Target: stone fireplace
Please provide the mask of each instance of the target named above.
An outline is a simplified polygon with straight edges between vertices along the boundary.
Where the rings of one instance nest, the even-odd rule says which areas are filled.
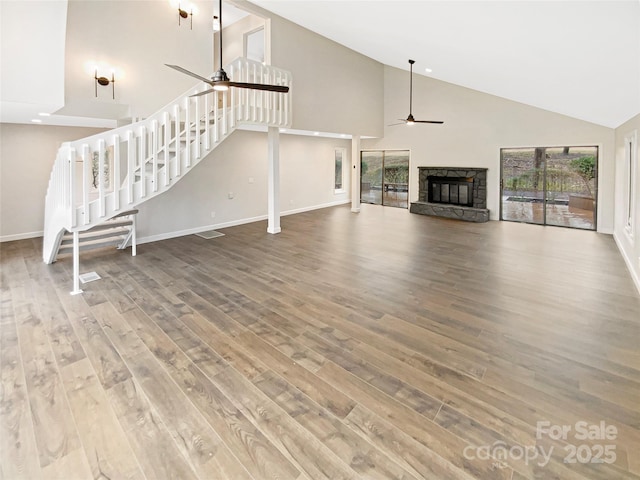
[[[489,211],[486,207],[487,183],[487,168],[451,167],[419,167],[419,200],[411,204],[410,211],[413,213],[457,219],[474,222],[485,222],[489,220]]]

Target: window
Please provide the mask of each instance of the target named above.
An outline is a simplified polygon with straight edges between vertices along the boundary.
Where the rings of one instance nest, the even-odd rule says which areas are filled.
[[[345,162],[346,156],[346,149],[342,148],[335,148],[334,167],[335,172],[334,177],[334,193],[342,193],[345,191],[344,186],[344,175],[343,170]]]
[[[265,49],[264,26],[247,33],[244,36],[244,48],[245,46],[244,56],[249,59],[264,63],[265,61]]]
[[[625,137],[625,181],[626,185],[625,220],[625,230],[631,238],[634,234],[634,223],[636,198],[637,194],[636,189],[637,161],[636,157],[637,147],[637,132],[635,132]]]

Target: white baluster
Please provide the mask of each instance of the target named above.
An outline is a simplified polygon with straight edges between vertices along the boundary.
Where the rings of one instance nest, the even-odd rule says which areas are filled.
[[[222,116],[223,123],[222,130],[222,134],[224,137],[227,133],[227,100],[228,90],[222,92],[223,101]]]
[[[141,126],[140,130],[139,145],[140,149],[140,153],[138,161],[138,166],[140,174],[140,199],[147,197],[146,196],[146,175],[147,153],[147,147],[149,143],[149,135],[145,126]]]
[[[113,203],[113,207],[115,211],[119,210],[120,206],[120,144],[119,135],[113,135],[113,147],[114,151],[113,162],[113,175],[111,189],[112,187]]]
[[[195,103],[195,132],[196,160],[199,160],[201,156],[201,150],[200,127],[200,97],[194,97]]]
[[[128,204],[133,203],[133,186],[135,178],[135,164],[136,156],[135,139],[134,134],[132,130],[128,130],[127,133],[127,200]]]
[[[98,141],[98,196],[99,216],[103,218],[106,214],[105,195],[105,191],[106,179],[104,174],[105,172],[105,161],[106,151],[105,142],[103,138]]]
[[[90,222],[91,218],[89,199],[89,192],[93,182],[92,173],[92,160],[88,144],[84,143],[82,147],[83,177],[82,185],[83,187],[83,209],[84,217],[83,222],[86,226]]]
[[[204,121],[204,131],[205,137],[204,146],[206,153],[211,149],[210,140],[211,137],[210,132],[210,111],[211,109],[210,104],[211,94],[207,94],[203,96],[204,98],[204,108],[205,112]]]
[[[186,167],[190,169],[191,163],[191,102],[191,98],[187,96],[185,103],[185,130],[186,152]]]
[[[77,185],[76,178],[76,152],[75,148],[70,148],[68,157],[69,171],[69,181],[70,185],[69,192],[69,204],[70,208],[69,211],[71,215],[70,222],[71,227],[77,227],[76,204]]]
[[[213,93],[214,105],[214,137],[213,139],[214,143],[218,143],[220,139],[220,129],[219,106],[219,102],[222,97],[221,92],[217,91]]]
[[[176,173],[176,177],[179,177],[181,174],[181,152],[180,129],[180,107],[178,103],[174,107],[174,136],[173,140],[175,143],[175,155]]]
[[[165,163],[164,168],[164,185],[167,186],[170,184],[171,178],[171,170],[170,145],[170,133],[171,125],[170,116],[169,112],[164,112],[163,118],[164,122],[163,132],[164,134],[164,159]]]
[[[155,192],[158,190],[158,123],[155,119],[152,121],[151,136],[150,134],[151,143],[151,149],[150,153],[152,158],[152,184],[153,182],[152,191]]]

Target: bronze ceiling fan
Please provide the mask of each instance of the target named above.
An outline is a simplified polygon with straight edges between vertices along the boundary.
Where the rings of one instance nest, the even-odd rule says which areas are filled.
[[[408,61],[410,65],[410,111],[408,117],[405,119],[399,119],[401,123],[397,123],[389,125],[390,126],[400,125],[401,124],[412,125],[415,123],[440,124],[444,123],[443,121],[421,120],[417,120],[413,117],[412,110],[412,96],[413,90],[412,86],[413,70],[413,65],[415,61],[410,59]]]
[[[222,26],[222,0],[219,0],[219,13],[220,29],[219,54],[220,66],[211,79],[199,75],[177,65],[164,64],[167,66],[185,74],[200,80],[212,86],[212,88],[191,96],[198,96],[207,94],[214,91],[226,91],[230,87],[261,90],[284,93],[289,91],[289,86],[239,82],[232,82],[223,68],[222,51],[222,39],[223,35]]]

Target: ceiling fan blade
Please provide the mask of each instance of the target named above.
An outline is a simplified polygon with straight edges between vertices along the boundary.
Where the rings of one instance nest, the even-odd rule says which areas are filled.
[[[274,85],[261,84],[253,83],[233,82],[229,82],[228,85],[232,87],[261,90],[275,92],[286,93],[290,90],[288,86]]]
[[[209,79],[192,72],[189,71],[177,65],[164,64],[167,66],[180,72],[200,80],[206,83],[211,84],[213,82]]]
[[[393,126],[394,126],[406,124],[406,123],[407,122],[403,121],[399,123],[390,124],[386,126],[390,126],[388,127]]]
[[[430,121],[418,120],[414,120],[415,123],[420,123],[437,124],[442,124],[445,122],[441,121]]]
[[[216,91],[213,89],[208,89],[206,90],[189,96],[192,97],[196,97],[208,94]]]

